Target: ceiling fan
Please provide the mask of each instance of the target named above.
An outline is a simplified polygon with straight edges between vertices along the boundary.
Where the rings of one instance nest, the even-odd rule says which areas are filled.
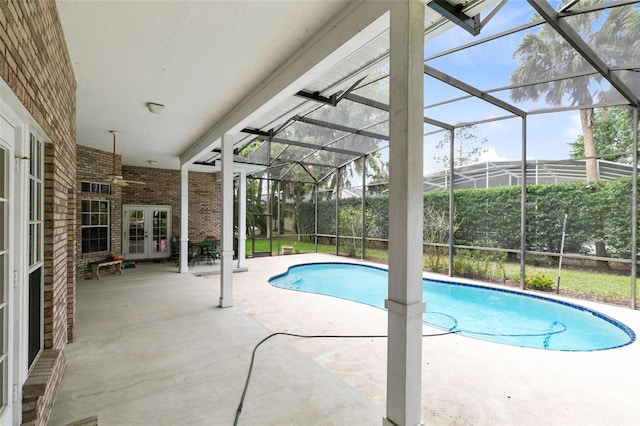
[[[144,181],[128,180],[124,179],[123,176],[116,174],[116,136],[119,131],[113,130],[108,131],[113,135],[113,143],[112,166],[112,174],[106,176],[111,184],[121,186],[127,186],[130,184],[146,185]]]

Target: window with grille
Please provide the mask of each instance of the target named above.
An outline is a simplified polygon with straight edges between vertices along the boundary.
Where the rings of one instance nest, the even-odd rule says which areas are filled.
[[[98,199],[85,199],[81,201],[82,207],[82,253],[91,253],[105,251],[109,251],[109,201]]]
[[[28,338],[28,366],[32,366],[43,347],[43,255],[44,215],[43,211],[44,193],[44,144],[34,135],[30,134],[29,177],[29,239],[28,243],[29,259],[28,300],[29,307],[28,316],[29,321]]]

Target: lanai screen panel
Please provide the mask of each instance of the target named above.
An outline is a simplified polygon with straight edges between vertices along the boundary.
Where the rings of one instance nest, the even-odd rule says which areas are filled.
[[[327,179],[326,183],[318,188],[317,227],[318,234],[322,236],[323,240],[320,242],[327,244],[334,242],[331,238],[336,236],[336,217],[337,199],[336,190],[331,188],[334,182],[330,182],[330,179]]]
[[[613,7],[601,10],[596,10],[588,13],[562,18],[595,52],[599,58],[603,60],[608,67],[622,67],[637,68],[640,62],[640,46],[638,42],[639,31],[637,17],[633,17],[634,12],[637,13],[639,8],[638,4]]]
[[[367,164],[365,179],[366,185],[365,209],[367,216],[371,218],[371,222],[366,229],[366,237],[374,239],[388,239],[388,229],[389,225],[388,210],[388,197],[389,193],[388,174],[388,162],[384,159],[389,159],[389,148],[385,148],[372,155],[377,156],[378,169]],[[369,247],[386,247],[386,243],[371,243]]]
[[[340,252],[351,257],[360,256],[362,243],[362,228],[363,224],[362,215],[362,207],[363,187],[357,183],[361,183],[361,179],[356,179],[363,169],[363,159],[361,158],[351,162],[348,168],[344,168],[339,171],[339,179],[340,185],[338,204],[339,242]],[[366,227],[373,227],[373,218],[371,214],[365,211],[365,219],[364,223]]]
[[[380,102],[387,105],[389,104],[389,70],[388,61],[385,61],[379,68],[371,72],[352,92],[353,93],[359,95],[377,102]]]
[[[372,126],[381,122],[388,120],[388,113],[379,109],[351,101],[347,99],[342,99],[336,107],[329,106],[325,106],[306,115],[309,118],[334,123],[340,126],[346,126],[354,129],[361,130],[367,129]]]
[[[425,64],[439,72],[458,80],[478,91],[531,113],[623,103],[627,101],[587,60],[538,15],[526,1],[511,1],[505,3],[495,16],[486,22],[478,36],[473,36],[454,25],[445,31],[429,29],[425,46]],[[291,161],[312,166],[340,167],[359,157],[356,153],[370,153],[388,146],[388,140],[357,133],[366,131],[388,137],[389,67],[385,52],[388,47],[388,31],[307,86],[304,91],[339,100],[336,106],[328,105],[296,96],[284,103],[280,111],[290,111],[294,120],[281,128],[286,119],[277,119],[269,114],[257,121],[259,129],[264,132],[280,129],[275,135],[269,157],[271,161]],[[611,74],[618,77],[636,94],[640,92],[640,80],[637,36],[623,18],[638,9],[638,4],[617,6],[620,2],[592,6],[578,1],[557,19],[569,25],[605,64],[613,68]],[[513,117],[512,113],[429,76],[425,76],[425,116],[454,126]],[[283,149],[276,142],[285,144],[288,139],[301,144],[332,148],[339,152],[323,151],[312,152],[309,146]],[[347,70],[356,68],[354,64],[367,61],[376,64],[364,73],[364,67],[351,74]],[[260,146],[252,156],[264,164],[266,148]],[[526,55],[533,52],[540,63],[526,64]],[[425,128],[425,136],[441,131],[436,127]],[[620,29],[626,24],[625,31],[609,31],[610,38],[606,38],[608,27]],[[543,41],[554,49],[541,47],[537,41]],[[425,158],[434,148],[425,145]],[[496,3],[487,2],[484,7],[493,7]],[[512,143],[520,144],[518,135]],[[428,15],[434,18],[434,12],[429,10]],[[592,10],[584,14],[587,5]],[[559,9],[563,5],[551,3]],[[614,33],[616,43],[612,43]]]
[[[307,143],[319,146],[323,146],[327,144],[331,141],[348,135],[348,132],[319,126],[302,122],[294,122],[278,135],[278,137],[294,141]]]
[[[307,162],[315,164],[325,165],[332,166],[336,168],[341,167],[360,157],[359,155],[353,155],[334,152],[328,151],[323,151],[315,151],[312,155],[307,158]]]
[[[365,154],[371,153],[388,146],[389,142],[388,140],[377,139],[355,134],[350,134],[350,135],[328,145],[328,147],[349,150]]]
[[[640,68],[640,59],[637,59],[636,66],[633,70],[628,70],[612,71],[612,74],[620,79],[625,85],[631,89],[635,96],[640,98],[640,71],[638,71]]]
[[[301,161],[316,151],[314,148],[297,146],[293,145],[289,145],[286,150],[280,153],[277,159],[283,162],[288,162],[292,161],[297,162]]]

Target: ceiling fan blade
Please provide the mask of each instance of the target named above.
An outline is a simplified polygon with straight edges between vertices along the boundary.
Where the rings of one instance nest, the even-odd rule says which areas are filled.
[[[146,185],[146,182],[142,181],[140,181],[124,179],[123,182],[125,182],[129,184]]]

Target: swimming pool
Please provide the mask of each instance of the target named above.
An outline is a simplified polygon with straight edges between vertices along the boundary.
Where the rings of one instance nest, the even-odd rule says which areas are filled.
[[[452,331],[465,336],[511,345],[562,351],[590,351],[616,348],[630,344],[635,340],[635,333],[627,326],[607,316],[584,307],[530,294],[475,285],[423,279],[423,299],[428,307],[423,315],[423,323],[439,329]],[[366,304],[383,309],[387,293],[387,270],[367,265],[329,262],[303,264],[290,267],[287,272],[273,277],[269,280],[270,284],[280,288],[326,295]]]

